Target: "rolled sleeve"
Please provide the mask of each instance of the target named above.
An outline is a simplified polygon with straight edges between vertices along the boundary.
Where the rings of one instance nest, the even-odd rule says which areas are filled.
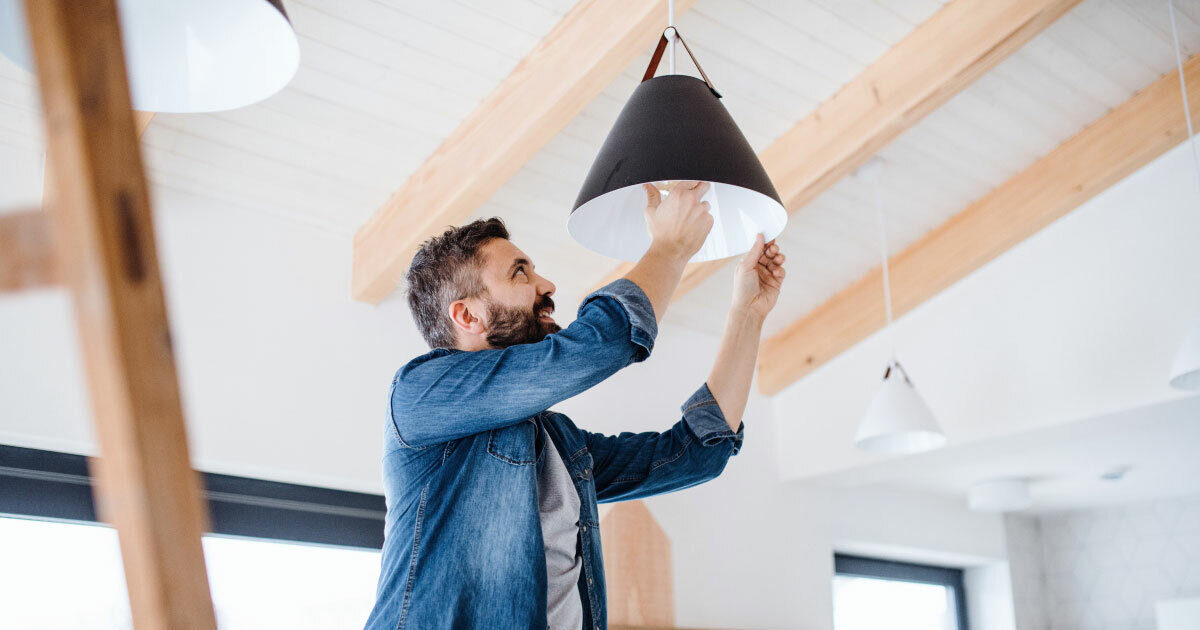
[[[630,327],[630,339],[638,348],[633,359],[634,362],[644,361],[650,354],[658,331],[658,327],[652,304],[642,289],[635,283],[625,278],[621,278],[589,294],[581,304],[579,311],[581,313],[587,304],[594,299],[605,297],[615,300],[623,309],[629,321]]]
[[[731,430],[724,415],[705,382],[681,407],[684,420],[691,431],[704,446],[712,446],[727,440],[731,441],[733,450],[732,455],[736,455],[740,449],[744,438],[744,423],[740,425],[736,433]]]

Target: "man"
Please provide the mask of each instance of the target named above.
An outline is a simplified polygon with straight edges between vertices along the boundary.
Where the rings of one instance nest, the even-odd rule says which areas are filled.
[[[737,268],[733,301],[709,379],[682,405],[683,418],[667,431],[607,436],[578,429],[569,418],[547,408],[590,388],[630,363],[645,360],[687,260],[701,247],[714,221],[700,200],[709,184],[679,181],[662,200],[657,189],[647,185],[646,218],[653,244],[628,275],[589,295],[579,308],[576,321],[563,330],[552,320],[554,286],[514,244],[500,219],[479,220],[424,242],[407,273],[409,303],[417,325],[433,350],[409,362],[395,374],[385,430],[384,468],[387,514],[377,601],[366,628],[605,629],[605,593],[596,502],[635,499],[693,486],[717,476],[742,444],[741,417],[747,400],[763,319],[775,304],[784,276],[784,256],[761,236]]]

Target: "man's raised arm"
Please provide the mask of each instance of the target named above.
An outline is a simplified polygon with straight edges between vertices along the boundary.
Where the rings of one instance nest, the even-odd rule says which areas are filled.
[[[756,360],[764,319],[776,303],[785,275],[783,265],[785,258],[774,241],[764,243],[761,233],[750,250],[739,263],[735,272],[734,293],[717,356],[707,381],[708,386],[731,430],[738,431],[747,400]]]
[[[649,249],[625,277],[640,286],[651,302],[657,321],[661,322],[677,286],[687,261],[700,249],[713,225],[708,203],[699,201],[711,185],[707,182],[679,181],[669,189],[666,200],[662,201],[658,189],[651,184],[644,184],[648,199],[646,218],[652,241]]]
[[[572,325],[537,342],[475,351],[455,351],[438,356],[427,355],[407,364],[397,375],[392,387],[392,418],[402,443],[415,448],[513,424],[595,385],[631,363],[645,359],[651,349],[660,319],[687,261],[702,245],[713,223],[707,204],[698,201],[707,189],[708,183],[679,182],[662,204],[657,189],[648,185],[647,224],[652,236],[651,248],[625,279],[610,284],[585,298]]]

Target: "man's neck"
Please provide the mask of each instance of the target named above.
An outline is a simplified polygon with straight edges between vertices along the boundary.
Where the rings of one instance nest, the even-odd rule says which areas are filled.
[[[485,339],[479,338],[467,339],[465,340],[460,337],[457,341],[456,345],[456,349],[470,352],[490,349],[491,347]]]

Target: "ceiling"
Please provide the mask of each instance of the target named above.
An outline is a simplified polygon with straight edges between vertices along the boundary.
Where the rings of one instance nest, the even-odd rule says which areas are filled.
[[[285,0],[301,43],[302,67],[289,87],[264,102],[232,112],[196,115],[157,114],[142,139],[152,193],[166,220],[159,229],[189,418],[198,417],[197,448],[224,471],[279,477],[271,467],[304,469],[288,479],[366,489],[376,487],[377,412],[374,383],[423,346],[396,296],[377,308],[348,301],[352,235],[566,14],[576,0],[496,0],[487,2],[403,0]],[[1165,3],[1154,0],[1086,0],[883,149],[882,185],[892,249],[905,247],[1174,67]],[[1033,367],[1021,375],[1020,387],[1062,388],[1073,396],[996,400],[1006,391],[984,378],[962,382],[964,348],[1003,354],[1005,369],[1096,362],[1082,333],[1060,346],[1048,342],[1101,305],[1061,289],[1103,264],[1077,261],[1087,243],[1136,232],[1141,247],[1120,251],[1141,264],[1102,267],[1121,282],[1095,277],[1086,283],[1155,299],[1168,287],[1151,282],[1164,259],[1188,265],[1190,258],[1157,253],[1193,242],[1178,213],[1139,223],[1110,210],[1106,218],[1066,224],[1066,236],[1044,237],[1034,262],[996,264],[961,282],[973,299],[936,298],[928,314],[913,313],[914,341],[957,330],[935,353],[905,359],[936,408],[971,439],[1019,440],[1019,432],[1163,401],[1166,394],[1148,389],[1149,375],[1112,374],[1130,386],[1093,393],[1077,374]],[[699,0],[676,21],[753,147],[761,151],[939,9],[941,0]],[[576,245],[565,232],[567,213],[595,153],[648,62],[647,49],[479,209],[475,216],[503,216],[519,244],[559,287],[559,304],[575,304],[615,263]],[[0,324],[37,334],[0,336],[0,369],[0,409],[20,411],[0,420],[0,438],[46,434],[43,446],[86,451],[86,411],[65,302],[61,295],[0,296]],[[789,283],[766,327],[768,336],[815,307],[879,263],[872,192],[851,177],[839,182],[794,215],[779,243],[789,256]],[[34,78],[0,56],[0,210],[40,205],[44,148]],[[780,396],[775,413],[835,418],[845,433],[871,394],[882,346],[870,339]],[[729,273],[718,273],[672,306],[664,331],[679,338],[719,334],[729,298]],[[780,445],[808,444],[811,461],[780,464],[786,478],[822,476],[853,466],[885,466],[844,451],[837,430],[814,437],[810,425],[794,424],[780,433]],[[1122,310],[1109,326],[1082,330],[1137,339],[1158,333],[1146,346],[1159,353],[1191,302],[1163,297],[1157,319]],[[996,308],[995,291],[1046,269],[1059,285],[1010,297],[1026,309],[1008,315],[1046,320],[1046,330],[1009,326],[1003,311],[987,322],[1012,334],[992,339],[974,309]],[[1177,2],[1185,55],[1200,52],[1200,3]],[[946,450],[946,462],[912,470],[913,487],[958,492],[935,478],[967,461]],[[323,463],[312,433],[323,429],[337,417],[342,456]],[[252,437],[221,452],[235,426]],[[1014,432],[988,432],[978,419],[1011,424]],[[1018,448],[999,442],[978,465]],[[283,425],[303,430],[267,448]],[[40,384],[18,389],[16,377]],[[315,355],[328,359],[302,370]],[[326,340],[331,326],[346,332]],[[694,71],[681,54],[680,71]],[[1146,353],[1138,367],[1159,360]]]
[[[1034,512],[1045,512],[1200,494],[1200,459],[1196,450],[1200,440],[1200,397],[1192,397],[1061,424],[1052,427],[941,450],[917,457],[866,466],[824,478],[820,481],[841,486],[887,486],[950,495],[965,503],[969,487],[977,482],[1001,479],[1028,479]],[[1105,473],[1125,470],[1120,480],[1103,479]]]
[[[351,235],[569,10],[574,0],[507,0],[487,3],[356,0],[295,0],[285,3],[301,40],[302,65],[293,83],[278,95],[252,107],[212,115],[157,115],[143,138],[152,186],[180,190],[343,235]],[[1086,0],[1006,60],[881,151],[887,163],[882,180],[892,245],[898,251],[1173,67],[1166,13],[1160,3],[1137,0]],[[676,21],[756,151],[767,146],[942,6],[941,0],[872,1],[700,0]],[[612,268],[612,261],[582,249],[567,237],[564,221],[593,156],[647,63],[648,49],[480,208],[476,216],[503,216],[517,241],[559,286],[560,303],[575,303]],[[877,264],[878,250],[870,191],[848,177],[799,212],[779,241],[791,258],[791,282],[766,329],[769,335],[814,307]],[[36,204],[40,196],[42,143],[32,76],[0,59],[0,207]],[[673,307],[670,323],[719,334],[730,275],[720,272]],[[1180,3],[1180,34],[1189,53],[1200,50],[1200,4]],[[682,54],[679,70],[695,73]]]

